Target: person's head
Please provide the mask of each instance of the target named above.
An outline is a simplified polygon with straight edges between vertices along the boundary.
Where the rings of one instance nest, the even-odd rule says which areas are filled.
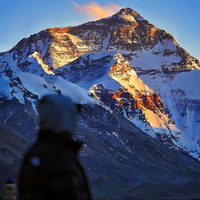
[[[77,119],[78,108],[76,104],[73,103],[70,99],[70,98],[64,96],[60,96],[46,95],[40,100],[38,113],[39,111],[39,122],[40,130],[48,130],[52,131],[57,134],[65,132],[67,132],[71,138],[73,137],[75,130]]]

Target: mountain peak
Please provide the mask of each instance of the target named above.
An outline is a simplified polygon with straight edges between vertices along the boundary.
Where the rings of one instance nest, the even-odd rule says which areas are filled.
[[[141,15],[134,10],[128,7],[125,8],[122,8],[120,11],[115,14],[115,15],[120,16],[130,15],[133,16],[139,16]]]
[[[118,12],[111,17],[111,18],[115,18],[116,20],[116,18],[130,21],[134,21],[138,19],[136,18],[140,18],[140,20],[144,20],[143,19],[139,13],[138,13],[134,10],[128,7],[124,8],[123,8]]]

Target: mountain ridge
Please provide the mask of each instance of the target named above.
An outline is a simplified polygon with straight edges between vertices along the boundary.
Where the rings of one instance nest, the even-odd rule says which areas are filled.
[[[54,32],[59,33],[72,33],[72,35],[76,35],[75,33],[77,28],[80,29],[89,23],[90,24],[94,25],[96,22],[107,21],[114,16],[115,17],[120,15],[120,13],[122,13],[127,10],[130,10],[130,8],[126,8],[122,9],[116,14],[112,16],[108,19],[109,18],[104,18],[99,20],[90,22],[80,25],[72,27],[73,26],[64,28],[63,27],[59,28],[58,27],[54,28],[48,28],[36,34],[30,36],[29,43],[33,42],[31,41],[36,41],[43,37],[44,37],[51,41],[52,40],[57,39],[55,38],[54,37]],[[159,35],[159,34],[164,36],[161,37],[165,37],[172,40],[175,44],[179,46],[177,42],[174,40],[173,36],[165,31],[164,32],[148,22],[148,21],[143,19],[143,20],[138,21],[141,23],[141,27],[139,28],[145,28],[143,27],[149,25],[150,30],[149,34],[154,36],[156,31],[155,28],[159,30],[157,31],[160,31],[156,37],[160,36]],[[23,38],[17,45],[15,45],[20,47],[27,46],[26,44],[27,38]],[[85,39],[87,40],[87,34],[85,35],[86,37],[83,35],[88,32],[84,30],[84,33],[81,38],[82,39],[84,40]],[[129,21],[125,20],[122,19],[123,23],[126,22],[130,27],[128,28],[131,28]],[[48,55],[48,52],[47,52],[41,57],[44,57],[45,60]],[[48,62],[46,59],[47,65],[49,62],[50,66],[51,68],[52,66],[50,59]],[[113,23],[119,23],[120,19],[116,20],[114,18],[115,22]],[[8,51],[11,52],[15,50],[15,47]],[[94,48],[91,50],[95,51],[97,50],[98,52],[98,48]],[[90,44],[90,40],[85,42],[88,44]],[[165,52],[165,54],[169,54],[170,56],[170,52]],[[139,29],[140,34],[143,32]],[[38,39],[36,38],[37,34],[39,36]],[[141,49],[141,46],[137,47],[137,48]],[[136,12],[132,10],[131,10],[131,12]],[[194,61],[198,62],[197,59]],[[40,53],[41,54],[42,53],[38,51],[38,53]],[[72,56],[72,57],[77,58],[77,57]],[[137,15],[141,17],[139,14]],[[127,29],[125,26],[125,30]],[[152,35],[152,31],[154,32]],[[116,33],[114,34],[118,34],[120,33]],[[80,37],[80,33],[78,36]],[[125,24],[121,25],[124,26],[124,25]],[[36,50],[35,48],[34,52]],[[33,53],[32,51],[31,55]],[[26,57],[28,55],[27,53]],[[142,23],[140,22],[143,21]],[[64,41],[66,40],[65,38]],[[182,47],[181,50],[182,52]],[[53,67],[56,68],[58,67]]]

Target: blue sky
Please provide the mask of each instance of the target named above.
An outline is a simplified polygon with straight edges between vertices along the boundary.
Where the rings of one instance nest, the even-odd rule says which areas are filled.
[[[102,12],[110,13],[111,16],[119,7],[130,7],[139,13],[151,23],[159,28],[163,29],[172,34],[179,44],[189,52],[193,56],[200,60],[200,0],[124,0],[114,0],[116,1],[98,0],[94,1],[78,0],[73,1],[69,0],[0,0],[0,6],[1,10],[0,15],[0,52],[8,50],[18,43],[22,39],[49,27],[57,27],[61,26],[64,27],[77,25],[99,18],[95,13],[90,13],[87,9],[91,8],[91,5],[98,5]],[[78,5],[79,9],[76,9]]]

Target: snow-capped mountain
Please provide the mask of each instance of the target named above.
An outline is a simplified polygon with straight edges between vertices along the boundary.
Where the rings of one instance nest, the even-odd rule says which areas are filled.
[[[15,97],[22,103],[24,103],[23,90],[27,90],[35,95],[39,97],[46,92],[69,94],[55,82],[59,82],[63,86],[67,80],[85,89],[88,90],[95,85],[103,83],[104,88],[115,91],[121,87],[125,89],[130,93],[134,100],[134,109],[141,109],[145,117],[147,123],[143,123],[137,117],[131,118],[132,122],[137,124],[142,130],[155,137],[159,137],[167,139],[169,135],[173,136],[174,146],[176,146],[182,134],[186,135],[193,141],[198,144],[199,140],[198,128],[199,124],[198,109],[195,109],[198,105],[199,92],[196,86],[196,81],[199,71],[199,61],[190,55],[182,48],[178,45],[173,36],[151,24],[136,12],[129,8],[124,8],[111,17],[92,22],[89,22],[79,26],[63,28],[49,28],[20,41],[16,46],[9,51],[1,54],[0,62],[1,82],[4,86],[2,89],[2,95],[6,95],[8,99]],[[195,143],[191,149],[186,141],[187,144],[182,143],[177,146],[185,146],[185,148],[192,152],[198,147]],[[191,80],[190,83],[185,84],[183,80],[189,76]],[[118,67],[121,62],[125,63],[120,73]],[[16,78],[20,80],[21,85],[16,86]],[[42,88],[37,88],[37,81]],[[60,75],[64,80],[58,77],[54,74]],[[121,60],[121,53],[125,57]],[[119,101],[121,98],[115,98]],[[29,100],[33,103],[35,100]],[[117,63],[114,63],[117,58]]]
[[[182,48],[178,45],[173,36],[151,24],[136,12],[129,8],[124,8],[111,17],[92,22],[89,22],[79,26],[63,28],[49,28],[20,41],[16,46],[9,51],[1,54],[0,60],[1,84],[5,86],[1,90],[2,95],[6,95],[9,100],[14,97],[24,104],[23,90],[27,90],[35,95],[39,97],[46,92],[68,94],[63,87],[67,80],[87,90],[97,84],[103,83],[104,88],[109,89],[116,90],[122,87],[128,91],[134,100],[134,109],[141,109],[146,119],[147,123],[143,123],[137,117],[131,118],[132,122],[137,124],[142,130],[155,137],[167,138],[171,135],[174,139],[174,146],[177,146],[182,134],[187,135],[188,139],[194,141],[191,148],[186,141],[178,145],[192,152],[198,147],[199,138],[198,129],[200,125],[198,117],[199,92],[196,86],[198,80],[197,76],[200,68],[198,60],[191,56]],[[187,84],[182,81],[188,77],[191,81]],[[37,81],[42,88],[37,88]],[[121,68],[117,68],[124,63],[126,64]],[[17,84],[15,79],[19,79],[19,84]],[[124,57],[121,61],[121,53]],[[54,76],[59,74],[61,77]],[[33,103],[35,100],[29,100]],[[117,58],[117,63],[114,63]],[[115,98],[119,101],[120,98]]]
[[[114,159],[122,159],[123,155],[128,159],[132,159],[139,163],[145,161],[145,165],[151,168],[152,164],[158,167],[157,157],[162,160],[165,156],[172,174],[174,166],[182,169],[186,161],[197,170],[197,164],[188,160],[196,159],[200,160],[200,93],[198,89],[200,72],[199,61],[182,48],[178,44],[171,34],[152,25],[135,11],[129,8],[123,8],[113,16],[99,20],[86,23],[78,26],[61,28],[49,28],[22,40],[9,51],[0,53],[0,120],[7,126],[22,134],[26,138],[34,140],[38,131],[37,120],[37,109],[38,101],[44,94],[65,95],[70,96],[74,102],[82,103],[84,110],[80,117],[78,124],[77,137],[83,132],[86,149],[83,152],[83,161],[87,155],[92,155],[93,149],[99,156],[101,151],[110,158],[114,155],[113,163],[123,168],[121,161]],[[157,149],[161,154],[153,156],[143,154],[142,151],[146,148],[154,153],[153,143],[157,143]],[[173,181],[179,182],[189,180],[191,176],[197,181],[196,175],[187,175],[187,178],[183,181],[184,177],[178,175]],[[134,142],[132,136],[146,144],[139,147]],[[107,157],[102,159],[102,165],[112,165],[106,161]],[[171,161],[180,157],[180,166]],[[116,149],[109,141],[116,139]],[[135,156],[139,151],[142,155],[138,161]],[[174,158],[169,152],[178,152]],[[91,165],[97,166],[96,161],[91,161]],[[105,151],[101,149],[100,144],[106,147]],[[163,166],[159,166],[165,173],[163,160]],[[84,161],[88,169],[88,161]],[[165,180],[160,177],[158,182]],[[129,167],[134,167],[127,161]],[[161,147],[163,143],[166,147]],[[146,172],[142,173],[147,176]],[[93,109],[93,113],[89,113]],[[136,138],[135,134],[139,134]]]

